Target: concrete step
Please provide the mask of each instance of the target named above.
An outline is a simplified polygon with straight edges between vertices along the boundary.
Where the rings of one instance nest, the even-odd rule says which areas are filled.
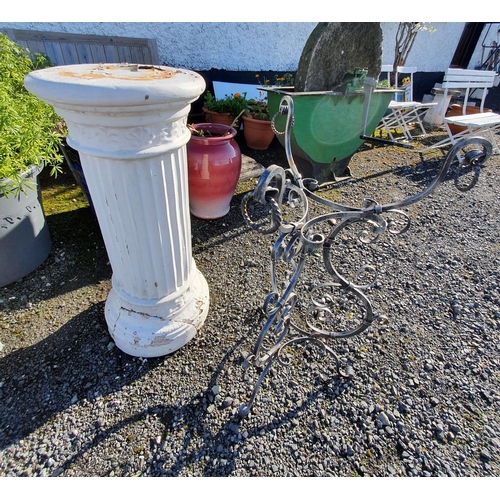
[[[252,158],[246,155],[242,154],[242,165],[240,177],[238,182],[243,182],[254,178],[259,177],[265,168],[260,164]]]

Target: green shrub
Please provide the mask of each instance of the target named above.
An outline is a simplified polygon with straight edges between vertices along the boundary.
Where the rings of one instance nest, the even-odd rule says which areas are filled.
[[[220,113],[229,113],[233,117],[237,116],[246,109],[247,105],[246,93],[241,94],[237,93],[229,95],[225,95],[225,97],[217,100],[210,91],[207,90],[204,101],[204,107],[209,111]]]
[[[30,72],[50,65],[48,58],[38,54],[31,59],[29,51],[13,42],[5,35],[0,33],[0,195],[17,194],[30,186],[30,180],[22,176],[31,165],[45,164],[51,166],[51,175],[57,175],[61,170],[62,155],[59,148],[60,136],[56,131],[57,124],[62,120],[55,112],[53,107],[41,101],[35,96],[27,91],[24,86],[24,78]]]

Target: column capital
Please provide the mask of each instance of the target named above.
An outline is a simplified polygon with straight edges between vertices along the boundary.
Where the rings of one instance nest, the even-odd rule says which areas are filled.
[[[107,158],[128,159],[157,155],[180,147],[188,142],[190,134],[185,125],[191,104],[205,89],[205,80],[195,72],[162,66],[151,66],[128,64],[82,64],[55,67],[31,72],[25,79],[25,86],[45,102],[51,104],[66,123],[69,131],[68,143],[81,153]]]

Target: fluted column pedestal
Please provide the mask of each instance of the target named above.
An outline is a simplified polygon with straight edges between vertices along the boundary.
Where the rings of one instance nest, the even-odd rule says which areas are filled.
[[[57,113],[65,119],[69,131],[68,144],[79,151],[82,165],[113,271],[112,288],[106,303],[105,315],[111,336],[122,351],[135,356],[155,357],[171,353],[186,344],[196,333],[206,319],[209,306],[209,291],[205,278],[197,269],[192,256],[186,149],[190,134],[186,126],[190,105],[205,89],[204,79],[196,73],[174,68],[124,65],[79,65],[50,68],[33,72],[26,77],[25,84],[28,90],[55,107]]]

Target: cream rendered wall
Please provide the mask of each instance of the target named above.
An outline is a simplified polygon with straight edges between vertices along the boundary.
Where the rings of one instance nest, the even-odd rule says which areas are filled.
[[[444,71],[449,67],[466,22],[430,22],[425,25],[431,27],[435,30],[422,31],[418,34],[413,47],[406,62],[406,66],[416,66],[418,71],[429,72],[437,72]],[[394,61],[395,39],[398,26],[398,23],[381,23],[384,35],[383,50],[383,60],[384,64],[390,64]]]
[[[296,71],[303,47],[317,22],[274,22],[262,23],[240,22],[168,22],[164,23],[144,22],[88,22],[84,23],[66,22],[0,22],[0,27],[115,36],[125,36],[157,39],[160,62],[167,65],[203,71],[211,68],[238,71]],[[424,31],[419,34],[406,65],[417,66],[419,71],[443,71],[449,66],[464,26],[465,22],[437,22],[428,24],[436,28],[435,32]],[[398,22],[381,22],[384,35],[383,48],[383,62],[391,64],[394,58],[395,36]],[[472,59],[471,65],[476,64],[479,56]]]

